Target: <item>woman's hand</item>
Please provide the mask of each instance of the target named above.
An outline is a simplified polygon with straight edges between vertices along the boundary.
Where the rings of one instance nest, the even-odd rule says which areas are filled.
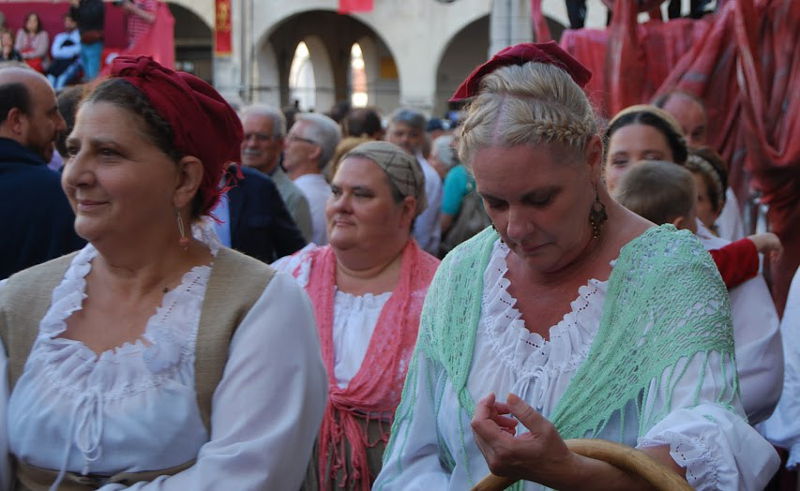
[[[571,482],[581,464],[580,457],[570,451],[553,425],[540,414],[514,394],[509,394],[505,404],[496,402],[494,393],[478,402],[471,424],[477,444],[484,456],[492,473],[499,476],[532,481],[561,488],[571,486]],[[515,437],[518,420],[530,431]]]
[[[494,393],[479,401],[471,424],[477,444],[484,456],[492,473],[498,476],[519,480],[533,481],[554,489],[568,490],[575,489],[583,491],[598,490],[635,490],[654,489],[638,475],[631,474],[606,462],[576,454],[569,449],[553,424],[514,394],[509,394],[505,404],[496,402]],[[685,470],[677,465],[671,457],[669,445],[644,448],[640,450],[684,478]],[[522,423],[530,432],[515,436],[516,420]]]

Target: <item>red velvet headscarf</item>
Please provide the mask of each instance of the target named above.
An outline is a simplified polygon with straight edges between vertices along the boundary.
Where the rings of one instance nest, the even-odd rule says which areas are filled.
[[[196,76],[187,73],[174,71],[159,64],[147,56],[123,56],[114,59],[111,70],[111,77],[124,79],[136,87],[145,95],[159,115],[168,122],[173,131],[175,147],[183,154],[196,157],[202,161],[205,170],[199,192],[202,199],[201,214],[208,214],[216,205],[225,189],[220,187],[220,182],[229,162],[239,162],[243,130],[237,114],[213,87]]]
[[[486,75],[501,67],[511,65],[521,65],[528,62],[537,62],[555,65],[565,70],[582,89],[591,78],[591,72],[578,61],[561,48],[553,41],[545,43],[524,43],[505,48],[493,56],[490,60],[476,68],[462,83],[450,99],[451,102],[457,102],[478,95],[482,78]]]

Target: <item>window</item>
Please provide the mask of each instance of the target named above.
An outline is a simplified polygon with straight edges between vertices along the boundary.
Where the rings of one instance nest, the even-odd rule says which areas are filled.
[[[368,105],[367,78],[365,68],[365,64],[361,47],[358,43],[354,43],[351,49],[350,73],[351,87],[351,103],[353,107],[364,107]]]
[[[305,111],[314,108],[316,104],[316,88],[313,65],[311,61],[309,50],[305,42],[300,42],[297,47],[290,68],[289,79],[290,97],[292,102],[297,101],[301,110]]]

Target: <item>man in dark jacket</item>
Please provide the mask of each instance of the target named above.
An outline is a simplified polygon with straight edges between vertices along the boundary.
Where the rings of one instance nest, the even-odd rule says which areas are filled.
[[[0,280],[18,271],[75,250],[85,243],[73,232],[74,215],[61,187],[59,174],[49,169],[46,164],[52,158],[56,135],[66,127],[58,110],[54,93],[44,76],[28,68],[8,67],[0,70],[0,223],[3,229],[0,245]]]
[[[256,170],[242,166],[244,177],[227,194],[225,212],[218,208],[213,212],[216,217],[228,223],[217,227],[222,242],[239,251],[265,262],[270,263],[281,257],[291,254],[307,244],[288,211],[274,182],[267,176]]]
[[[105,8],[102,0],[71,0],[70,15],[77,23],[81,38],[81,49],[80,56],[84,74],[84,81],[91,81],[99,74],[103,49]]]

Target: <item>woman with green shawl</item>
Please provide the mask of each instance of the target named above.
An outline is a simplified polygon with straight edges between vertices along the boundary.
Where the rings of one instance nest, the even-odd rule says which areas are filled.
[[[459,154],[472,172],[493,226],[453,250],[443,261],[428,292],[422,314],[418,342],[375,490],[469,489],[490,471],[521,480],[516,489],[644,489],[646,484],[608,464],[572,453],[563,442],[570,438],[602,438],[635,447],[667,466],[697,489],[762,489],[779,465],[773,448],[748,424],[739,399],[728,296],[712,260],[695,238],[670,226],[658,227],[623,208],[609,196],[602,178],[602,146],[594,113],[582,89],[592,74],[553,43],[520,45],[505,49],[470,75],[453,98],[470,100],[459,137]]]

